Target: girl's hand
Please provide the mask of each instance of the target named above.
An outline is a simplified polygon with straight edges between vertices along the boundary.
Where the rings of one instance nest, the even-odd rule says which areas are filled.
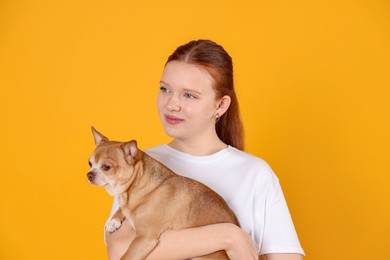
[[[257,249],[254,243],[249,235],[236,225],[230,224],[226,224],[230,226],[226,230],[229,234],[225,251],[226,251],[230,259],[234,260],[249,259],[258,259],[258,254]]]

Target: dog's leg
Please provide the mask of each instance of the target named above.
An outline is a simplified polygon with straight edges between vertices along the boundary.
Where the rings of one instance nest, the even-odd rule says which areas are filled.
[[[141,260],[145,259],[150,252],[156,247],[159,241],[158,236],[156,236],[156,239],[152,238],[144,237],[135,235],[137,236],[135,238],[126,252],[121,258],[121,260]]]
[[[120,207],[115,213],[111,219],[106,223],[105,228],[106,232],[110,233],[110,234],[114,232],[120,228],[122,224],[122,223],[125,219],[125,217],[122,213],[122,211]]]

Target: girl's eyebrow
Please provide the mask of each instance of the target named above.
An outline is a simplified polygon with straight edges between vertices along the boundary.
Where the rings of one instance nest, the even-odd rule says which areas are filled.
[[[201,95],[201,92],[191,89],[182,89],[186,92],[189,92],[194,93],[198,95]]]
[[[161,83],[168,86],[170,85],[165,82],[161,80],[160,81],[160,85]]]
[[[202,93],[196,90],[186,88],[182,89],[186,92],[190,92],[194,93],[198,95],[202,95],[200,94]],[[168,86],[170,85],[168,84],[162,80],[160,80],[160,84],[162,84]]]

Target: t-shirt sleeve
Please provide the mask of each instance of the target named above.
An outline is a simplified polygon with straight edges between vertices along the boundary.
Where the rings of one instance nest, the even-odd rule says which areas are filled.
[[[269,189],[266,196],[265,209],[263,237],[260,249],[260,254],[281,253],[298,253],[304,255],[304,252],[301,246],[285,199],[285,198],[278,179],[272,171],[271,176],[269,186],[268,184]]]

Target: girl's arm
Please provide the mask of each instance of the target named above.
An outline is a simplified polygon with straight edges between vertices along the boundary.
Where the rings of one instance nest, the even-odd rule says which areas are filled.
[[[149,260],[160,259],[186,259],[204,255],[221,250],[225,250],[231,259],[258,259],[257,250],[249,235],[244,232],[234,224],[224,223],[220,223],[196,228],[192,228],[180,230],[171,230],[164,232],[160,238],[160,242],[147,258]],[[120,229],[110,235],[106,235],[107,247],[110,260],[117,260],[123,255],[134,237],[130,235],[132,229],[129,224],[125,221]]]
[[[265,258],[263,259],[270,260],[301,260],[303,259],[302,255],[298,254],[290,254],[284,253],[286,254],[280,253],[276,254],[271,254],[265,255]]]
[[[135,236],[135,232],[127,221],[123,221],[121,227],[113,233],[111,234],[105,233],[105,238],[107,249],[108,256],[109,260],[119,260],[126,251],[130,244],[133,240]]]

